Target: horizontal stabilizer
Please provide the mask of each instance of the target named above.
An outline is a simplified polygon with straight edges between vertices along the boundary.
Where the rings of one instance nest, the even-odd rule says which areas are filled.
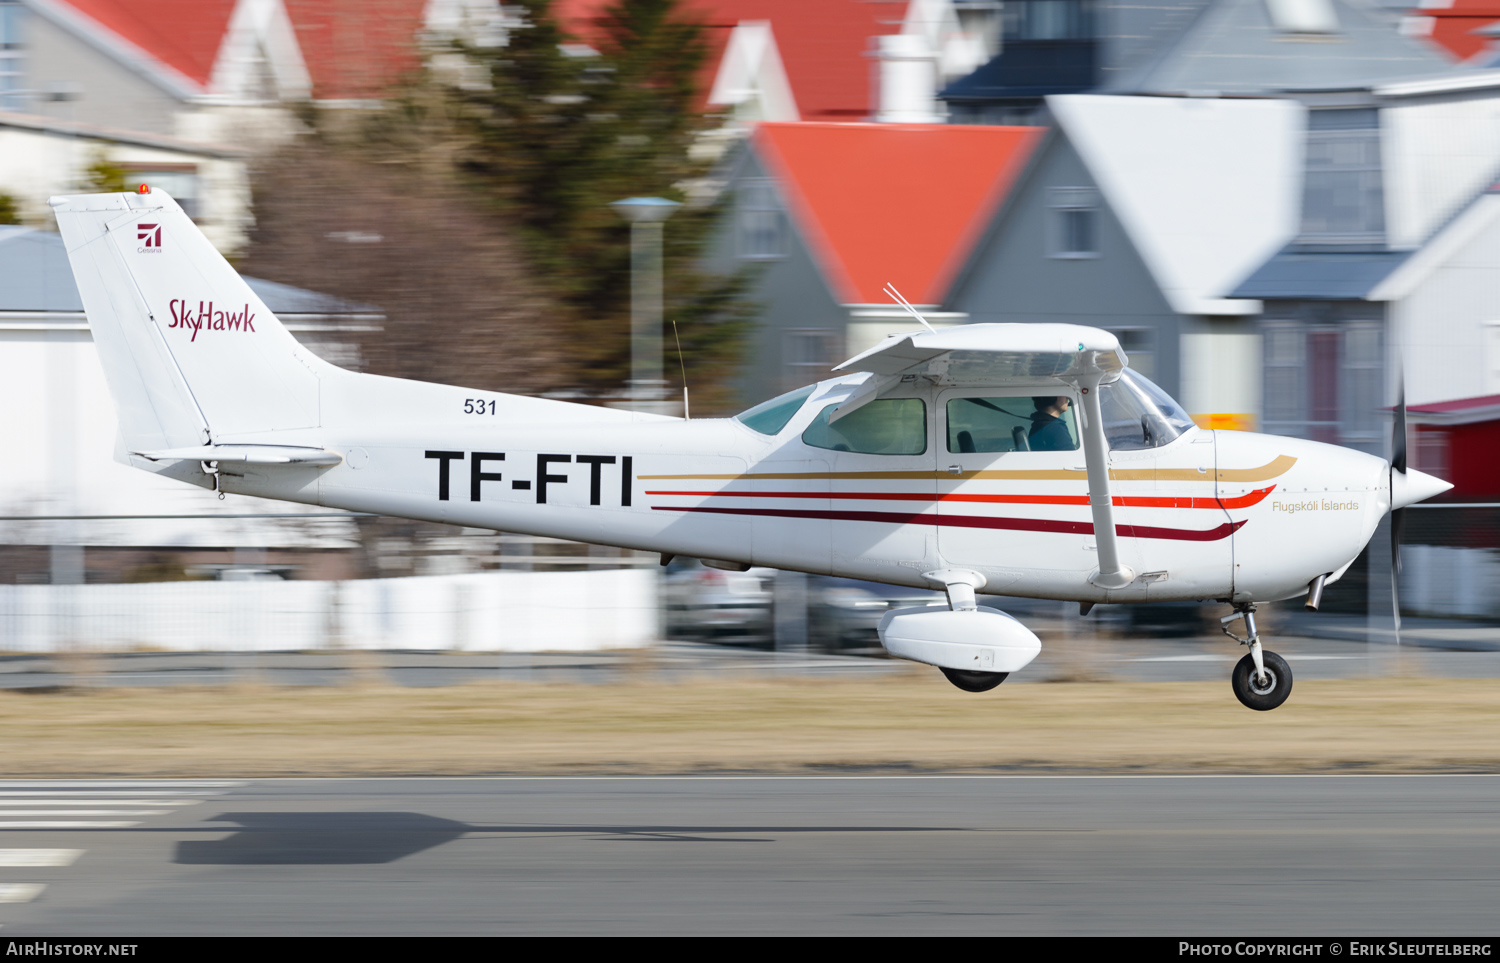
[[[149,451],[134,451],[130,453],[154,461],[197,461],[225,463],[240,463],[261,466],[291,465],[301,467],[308,466],[325,467],[339,464],[343,459],[338,453],[325,449],[306,447],[251,445],[211,445],[205,446]]]

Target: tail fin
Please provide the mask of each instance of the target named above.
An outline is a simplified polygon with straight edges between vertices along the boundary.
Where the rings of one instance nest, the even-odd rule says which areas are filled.
[[[51,199],[109,386],[119,410],[122,439],[129,450],[180,448],[233,440],[275,442],[277,432],[318,427],[320,379],[338,372],[298,343],[165,191],[153,190],[147,194],[110,194],[55,197]]]

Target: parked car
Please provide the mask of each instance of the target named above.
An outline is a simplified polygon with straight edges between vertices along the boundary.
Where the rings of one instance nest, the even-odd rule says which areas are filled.
[[[887,611],[896,608],[947,603],[945,593],[845,578],[815,576],[808,579],[808,631],[809,647],[824,651],[881,651],[877,630],[878,624]]]
[[[775,569],[754,568],[742,573],[706,567],[699,560],[678,558],[668,566],[663,583],[666,637],[670,638],[773,649],[775,642]],[[943,603],[943,593],[843,578],[807,576],[808,646],[815,651],[880,651],[877,626],[882,616],[892,608]]]
[[[663,581],[664,630],[667,638],[766,648],[774,647],[771,590],[775,569],[753,568],[743,573],[706,567],[698,559],[676,558],[668,565]]]

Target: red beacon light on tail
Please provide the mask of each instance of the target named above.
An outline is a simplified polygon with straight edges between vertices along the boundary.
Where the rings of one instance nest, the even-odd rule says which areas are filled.
[[[142,182],[138,187],[138,194],[149,194],[151,190],[148,184]]]

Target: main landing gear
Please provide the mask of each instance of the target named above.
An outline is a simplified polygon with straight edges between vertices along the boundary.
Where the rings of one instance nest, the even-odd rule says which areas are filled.
[[[1291,670],[1285,660],[1275,653],[1262,650],[1254,617],[1255,606],[1251,603],[1239,603],[1232,614],[1221,619],[1221,628],[1225,634],[1251,649],[1236,665],[1231,677],[1233,691],[1242,704],[1257,711],[1267,711],[1280,706],[1289,696],[1293,681]],[[1229,624],[1240,618],[1244,620],[1247,635],[1242,639],[1229,630]]]
[[[1003,673],[972,671],[940,667],[940,670],[952,684],[964,691],[974,693],[984,692],[995,688],[1007,678],[1008,673]]]

